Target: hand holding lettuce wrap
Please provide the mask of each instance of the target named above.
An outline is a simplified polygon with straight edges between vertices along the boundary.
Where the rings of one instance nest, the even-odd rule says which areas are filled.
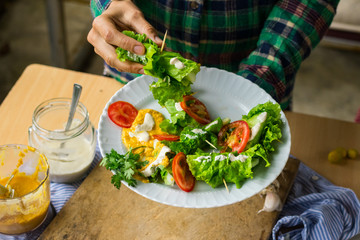
[[[188,59],[183,58],[179,53],[163,51],[161,52],[160,47],[156,44],[144,34],[137,34],[131,31],[123,31],[122,33],[140,42],[144,45],[145,49],[145,55],[137,55],[119,47],[115,50],[120,61],[125,61],[127,60],[143,64],[145,74],[158,78],[162,80],[167,76],[180,82],[185,86],[192,84],[195,80],[196,75],[200,70],[200,64],[197,63]],[[176,58],[176,61],[172,61],[170,60]],[[183,64],[175,64],[180,62]]]

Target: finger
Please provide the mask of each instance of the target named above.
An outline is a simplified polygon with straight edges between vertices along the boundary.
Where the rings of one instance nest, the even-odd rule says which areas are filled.
[[[93,23],[93,27],[100,35],[104,40],[107,43],[111,45],[120,47],[124,49],[139,55],[141,55],[145,54],[145,49],[143,45],[139,42],[132,38],[127,36],[119,31],[117,27],[111,18],[110,18],[104,14],[94,19]]]
[[[150,23],[145,20],[143,13],[139,10],[135,4],[130,1],[125,1],[127,2],[117,2],[116,4],[120,4],[122,9],[127,9],[127,11],[125,11],[116,18],[114,20],[124,24],[128,26],[133,30],[138,33],[144,34],[158,45],[162,45],[162,40],[160,39],[156,30]]]
[[[136,26],[134,26],[135,30],[136,31],[140,33],[145,33],[148,38],[149,38],[159,46],[161,46],[163,41],[163,40],[160,39],[157,32],[153,26],[151,25],[144,19],[139,21],[143,21],[143,24]]]
[[[129,21],[129,24],[135,32],[139,33],[146,34],[146,36],[158,45],[160,46],[162,44],[162,40],[160,39],[156,30],[156,29],[143,18],[137,18],[139,19]]]
[[[143,74],[143,65],[142,65],[138,63],[127,61],[123,62],[118,59],[116,53],[115,48],[104,40],[99,33],[98,33],[93,29],[91,29],[88,35],[88,40],[94,47],[95,52],[101,57],[102,57],[107,64],[112,67],[120,71],[134,73],[138,73]]]
[[[150,24],[142,17],[137,17],[136,15],[131,17],[128,23],[135,32],[143,34],[146,34],[146,36],[158,45],[161,46],[162,42],[162,41],[159,37],[157,32],[155,28]]]

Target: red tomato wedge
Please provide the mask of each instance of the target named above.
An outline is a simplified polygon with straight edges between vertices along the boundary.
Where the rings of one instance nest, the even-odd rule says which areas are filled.
[[[180,140],[180,136],[167,134],[164,134],[160,135],[152,135],[154,138],[160,141],[176,141]]]
[[[190,95],[186,95],[188,96],[183,96],[183,100],[180,104],[180,105],[185,112],[191,117],[199,123],[204,125],[210,123],[210,116],[205,105],[199,100],[194,97]]]
[[[180,152],[174,157],[172,165],[172,168],[174,179],[179,188],[186,192],[188,192],[192,191],[195,185],[195,181],[196,181],[189,168],[188,164],[186,160],[186,155],[182,152]]]
[[[111,104],[110,105],[108,109],[108,115],[112,122],[113,122],[117,125],[124,128],[130,128],[136,117],[138,113],[138,110],[131,104],[127,102],[122,101],[118,101]]]
[[[240,120],[239,121],[235,121],[226,125],[221,128],[218,134],[218,141],[219,145],[224,146],[225,146],[225,151],[227,147],[229,147],[234,151],[241,153],[245,148],[250,136],[250,129],[246,121]]]

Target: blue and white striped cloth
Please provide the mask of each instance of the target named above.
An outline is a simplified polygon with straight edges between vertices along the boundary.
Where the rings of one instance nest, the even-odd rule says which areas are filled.
[[[299,239],[307,240],[312,239],[332,239],[330,240],[342,239],[346,240],[360,233],[360,205],[359,200],[352,190],[336,186],[328,181],[308,167],[301,163],[294,184],[277,222],[273,228],[272,235],[272,240]],[[0,234],[0,239],[8,240],[21,239],[37,239],[54,217],[71,197],[91,170],[97,165],[101,158],[100,152],[97,146],[96,153],[91,168],[84,178],[79,181],[69,184],[51,183],[51,199],[52,211],[42,225],[34,231],[18,236],[5,236]],[[292,229],[291,231],[283,232],[287,229]]]
[[[274,227],[272,233],[272,238],[277,240],[290,239],[304,239],[308,240],[315,239],[327,239],[331,240],[342,239],[346,240],[360,233],[360,205],[359,200],[352,190],[334,185],[305,165],[301,163],[293,186],[277,222]],[[285,231],[291,229],[291,231]]]

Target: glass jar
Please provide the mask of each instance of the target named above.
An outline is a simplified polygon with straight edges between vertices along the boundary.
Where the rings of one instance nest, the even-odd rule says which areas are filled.
[[[82,178],[89,168],[95,155],[96,143],[96,132],[89,119],[89,115],[85,106],[79,102],[75,112],[73,120],[69,130],[65,130],[68,119],[71,103],[71,98],[54,98],[41,103],[34,111],[32,119],[32,125],[29,129],[29,144],[44,153],[48,160],[50,167],[50,178],[52,182],[57,182],[68,183],[73,182]]]
[[[33,230],[43,222],[47,215],[50,202],[50,191],[49,166],[45,156],[35,149],[31,147],[23,145],[16,145],[13,144],[0,146],[0,183],[3,190],[0,195],[0,233],[6,234],[17,235]]]

